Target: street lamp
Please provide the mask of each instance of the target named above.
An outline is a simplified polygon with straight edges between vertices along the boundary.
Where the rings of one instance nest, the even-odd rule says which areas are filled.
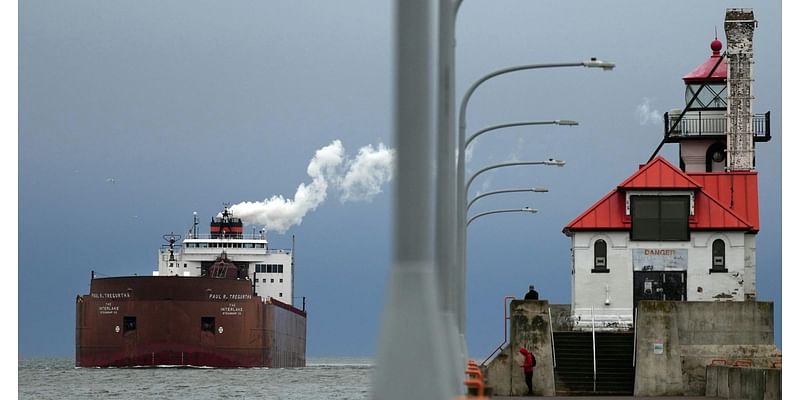
[[[468,191],[470,186],[474,180],[476,178],[483,173],[494,169],[512,166],[533,165],[541,165],[556,166],[561,167],[565,165],[565,161],[561,160],[548,159],[544,161],[525,161],[515,162],[501,163],[492,165],[485,167],[473,174],[467,182],[464,191],[464,197]]]
[[[536,187],[530,188],[521,188],[507,189],[492,191],[480,194],[475,197],[467,204],[466,209],[468,210],[475,202],[481,198],[486,197],[492,195],[505,193],[524,192],[533,192],[535,193],[548,192],[548,188]]]
[[[459,112],[458,141],[456,147],[458,154],[457,158],[456,195],[456,270],[454,274],[456,284],[457,312],[459,330],[463,336],[465,329],[465,303],[466,249],[466,190],[464,185],[465,179],[466,119],[466,110],[470,97],[481,84],[490,79],[497,76],[517,71],[548,68],[573,67],[600,68],[604,70],[613,70],[615,64],[591,58],[587,61],[571,63],[537,64],[524,65],[506,68],[495,71],[483,76],[472,84],[465,93],[461,100]],[[449,184],[445,180],[439,184]],[[459,0],[455,9],[461,4]]]
[[[471,142],[481,135],[491,131],[505,128],[522,126],[545,125],[575,126],[579,125],[578,122],[571,120],[554,120],[552,121],[531,121],[515,122],[489,126],[478,131],[468,138],[465,143],[465,148],[469,146]]]
[[[501,209],[484,212],[475,215],[468,220],[466,226],[468,226],[471,222],[480,217],[493,214],[503,213],[522,212],[529,213],[533,214],[538,212],[539,210],[528,207],[524,207],[517,209]]]

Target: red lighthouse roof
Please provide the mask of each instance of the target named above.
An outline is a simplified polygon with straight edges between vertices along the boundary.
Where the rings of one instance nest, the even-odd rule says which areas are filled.
[[[694,192],[695,212],[689,219],[689,230],[744,230],[752,232],[758,232],[758,198],[756,172],[738,173],[696,173],[686,174],[659,156],[641,168],[564,227],[564,233],[570,235],[572,231],[631,230],[631,218],[626,213],[626,191],[634,190],[638,192],[650,190],[656,191],[675,190],[690,191]]]
[[[694,190],[700,189],[702,186],[671,164],[660,155],[642,167],[633,175],[618,185],[622,189],[626,190],[637,189],[671,189]]]
[[[722,56],[720,53],[722,46],[722,42],[715,38],[711,43],[712,54],[710,58],[698,66],[682,79],[687,83],[694,83],[708,81],[725,81],[727,77],[727,62],[723,59],[720,64],[711,76],[709,78],[709,74]]]

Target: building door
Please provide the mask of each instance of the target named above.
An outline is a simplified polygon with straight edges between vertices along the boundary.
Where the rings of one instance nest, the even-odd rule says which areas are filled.
[[[686,271],[634,271],[634,306],[635,308],[640,300],[669,300],[686,301]]]

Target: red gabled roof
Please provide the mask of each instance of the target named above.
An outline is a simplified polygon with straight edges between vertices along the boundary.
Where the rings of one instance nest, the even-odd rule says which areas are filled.
[[[695,214],[689,218],[689,226],[690,230],[749,230],[754,229],[752,225],[721,204],[719,201],[704,192],[700,192],[695,195]]]
[[[756,232],[760,229],[759,216],[758,187],[757,172],[729,172],[725,173],[715,172],[713,173],[686,173],[693,179],[703,186],[703,192],[718,200],[721,205],[731,210],[738,216],[749,223]]]
[[[619,189],[615,189],[593,205],[587,210],[572,221],[564,228],[565,232],[569,230],[626,230],[630,229],[630,220],[625,214],[625,193]]]
[[[703,187],[685,174],[662,157],[658,156],[653,160],[642,167],[630,177],[618,185],[619,188],[624,190],[639,189],[666,189],[697,190]]]
[[[657,157],[621,183],[613,190],[568,224],[564,229],[565,234],[575,230],[629,230],[631,226],[630,217],[625,214],[626,190],[690,190],[695,192],[695,214],[689,218],[690,230],[743,230],[758,231],[757,181],[755,172],[733,173],[684,173],[661,157]],[[732,200],[734,206],[728,206]]]

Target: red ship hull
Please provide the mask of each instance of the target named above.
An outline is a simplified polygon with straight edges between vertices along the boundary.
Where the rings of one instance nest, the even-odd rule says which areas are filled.
[[[199,366],[224,368],[243,367],[305,367],[306,312],[275,300],[265,301],[253,294],[250,280],[218,279],[202,277],[121,277],[92,279],[90,294],[76,297],[76,367]]]

